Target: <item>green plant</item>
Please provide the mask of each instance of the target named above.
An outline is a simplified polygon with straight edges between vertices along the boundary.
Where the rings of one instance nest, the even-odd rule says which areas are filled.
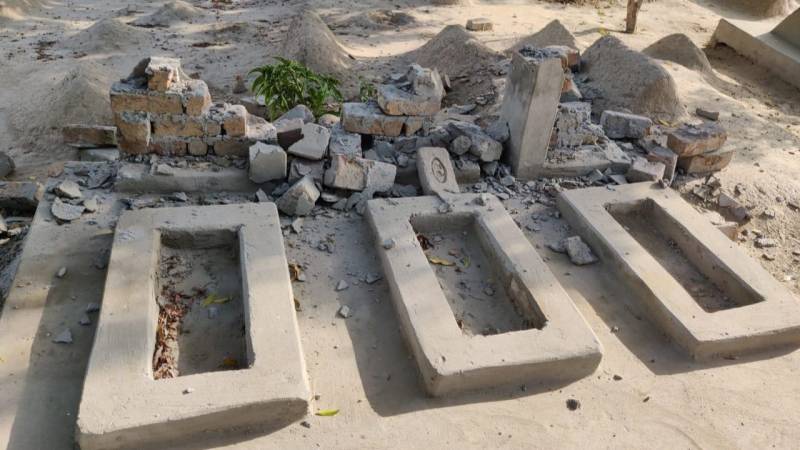
[[[343,97],[338,88],[339,81],[332,77],[316,73],[301,63],[283,58],[277,57],[277,63],[255,68],[249,74],[258,74],[252,83],[251,89],[256,96],[263,96],[268,112],[268,120],[273,120],[296,105],[303,104],[309,107],[316,116],[332,111],[328,102],[343,102]]]
[[[377,91],[375,85],[371,82],[361,77],[359,77],[360,86],[359,91],[359,98],[361,102],[367,102],[373,99],[377,96]]]

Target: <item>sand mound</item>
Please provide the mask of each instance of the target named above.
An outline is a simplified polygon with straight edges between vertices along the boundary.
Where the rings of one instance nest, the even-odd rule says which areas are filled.
[[[722,1],[718,0],[716,2],[746,14],[758,17],[772,17],[786,14],[793,10],[797,5],[794,0],[726,0]]]
[[[695,45],[693,41],[685,34],[677,33],[665,37],[657,41],[646,48],[641,52],[653,58],[675,62],[690,69],[709,74],[714,73],[707,57],[703,51]]]
[[[40,6],[44,3],[44,0],[0,0],[0,23],[7,20],[19,20],[24,18],[25,14]]]
[[[584,52],[582,60],[585,68],[586,81],[583,86],[588,87],[586,94],[593,102],[593,114],[599,114],[606,109],[625,110],[651,117],[673,121],[686,113],[678,96],[676,85],[670,74],[656,61],[648,56],[629,48],[614,36],[606,36],[599,39]]]
[[[187,2],[180,0],[175,0],[164,5],[159,9],[151,14],[140,17],[129,24],[141,27],[167,27],[201,17],[205,14],[203,10],[195,7]]]
[[[487,67],[503,59],[503,55],[486,46],[470,34],[462,25],[451,25],[446,27],[428,42],[418,49],[408,54],[416,62],[424,67],[437,68],[440,73],[445,73],[452,78],[467,73],[472,73],[483,67]]]
[[[149,36],[146,32],[135,27],[130,26],[117,19],[108,19],[98,21],[88,28],[61,42],[57,47],[79,53],[89,54],[108,53],[113,53],[125,51],[131,47],[148,46]]]
[[[76,123],[81,124],[113,125],[109,99],[109,89],[115,78],[114,74],[106,68],[92,62],[82,62],[77,66],[68,71],[59,82],[51,86],[26,102],[24,109],[15,116],[13,126],[24,135],[30,137],[34,145],[47,143],[40,138],[51,136],[60,136],[61,129],[64,125]]]
[[[513,46],[508,50],[513,52],[517,51],[526,46],[530,46],[536,48],[541,48],[552,45],[560,45],[569,47],[578,50],[576,41],[573,35],[557,20],[553,20],[538,32],[521,39]]]
[[[301,62],[313,70],[318,72],[336,76],[346,75],[349,71],[353,57],[349,55],[336,37],[318,15],[312,11],[305,11],[296,17],[289,26],[289,30],[282,46],[281,55]]]
[[[401,28],[416,23],[416,19],[412,16],[402,11],[385,10],[380,10],[350,14],[333,22],[329,23],[330,29],[335,30],[349,29],[351,28],[369,30],[385,30]]]

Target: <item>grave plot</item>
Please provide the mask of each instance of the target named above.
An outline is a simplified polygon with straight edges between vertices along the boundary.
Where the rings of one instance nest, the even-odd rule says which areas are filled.
[[[577,379],[594,371],[601,358],[601,345],[569,297],[497,199],[489,195],[462,194],[443,197],[435,196],[369,201],[366,214],[374,235],[404,335],[417,361],[424,386],[428,393],[435,396],[514,383],[536,382]]]
[[[306,415],[310,394],[294,309],[293,297],[277,212],[274,204],[240,205],[150,209],[124,213],[118,224],[109,265],[102,307],[83,391],[78,420],[78,441],[82,449],[113,448],[139,448],[152,445],[175,445],[196,433],[225,432],[242,428],[268,429],[285,425]]]
[[[645,305],[650,317],[673,339],[696,359],[700,360],[766,349],[783,345],[800,343],[800,302],[753,259],[697,212],[674,191],[646,183],[637,183],[613,188],[591,188],[563,192],[558,199],[559,209],[569,222],[594,250]]]

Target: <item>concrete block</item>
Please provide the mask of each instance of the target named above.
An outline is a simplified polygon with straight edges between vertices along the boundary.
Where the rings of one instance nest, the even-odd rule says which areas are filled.
[[[153,121],[153,136],[162,138],[171,137],[187,138],[190,137],[202,137],[206,135],[206,131],[205,121],[201,119],[182,115],[168,115],[155,117]]]
[[[277,200],[276,204],[279,209],[287,215],[298,216],[308,215],[313,209],[320,193],[316,186],[312,177],[307,175],[301,179],[292,186]]]
[[[332,158],[332,164],[325,174],[324,184],[330,187],[355,191],[384,192],[392,188],[398,168],[391,164],[351,156],[337,155]]]
[[[550,45],[543,48],[544,51],[555,53],[562,59],[562,66],[564,69],[568,69],[573,72],[578,72],[580,69],[581,60],[580,53],[577,49],[564,45]]]
[[[351,156],[362,157],[361,135],[356,133],[350,133],[344,130],[344,129],[339,123],[330,127],[331,133],[328,151],[331,156],[336,155],[347,155]]]
[[[668,149],[657,145],[650,145],[647,149],[647,153],[644,157],[649,161],[662,163],[665,167],[663,178],[667,180],[673,180],[678,161],[678,157],[675,153]]]
[[[182,156],[187,154],[187,141],[181,138],[161,137],[154,137],[149,141],[147,153],[153,153],[164,156]]]
[[[114,187],[117,192],[140,193],[171,194],[178,192],[192,193],[197,192],[253,192],[259,187],[249,179],[247,170],[234,167],[221,168],[217,170],[203,170],[172,167],[172,176],[163,176],[153,173],[149,165],[123,162],[118,169]]]
[[[208,152],[208,146],[207,142],[201,139],[192,139],[188,141],[187,150],[188,154],[195,156],[205,156]]]
[[[292,119],[280,119],[273,122],[273,126],[275,126],[279,145],[285,149],[288,149],[293,144],[303,138],[302,129],[305,123],[302,118],[294,118]]]
[[[161,57],[155,56],[149,58],[149,62],[145,68],[145,73],[147,77],[147,85],[149,90],[160,92],[165,92],[175,85],[181,82],[180,75],[181,63],[179,59],[175,58]]]
[[[555,277],[496,197],[485,195],[462,194],[449,197],[451,212],[441,214],[442,201],[434,196],[385,200],[378,199],[367,202],[366,217],[373,233],[403,334],[417,362],[423,384],[428,394],[437,396],[501,385],[572,380],[591,374],[600,362],[602,349],[600,343]],[[415,228],[440,227],[448,223],[464,223],[474,226],[483,248],[520,315],[532,324],[532,328],[485,336],[467,336],[460,328],[443,290],[416,236]]]
[[[447,124],[447,131],[457,139],[460,137],[465,137],[469,139],[469,153],[477,157],[483,162],[489,162],[499,160],[503,152],[503,147],[501,143],[493,139],[477,125],[466,122],[453,121]],[[466,146],[466,142],[455,145],[462,146]],[[457,147],[453,146],[457,151],[461,150]]]
[[[257,143],[249,148],[249,176],[252,181],[256,183],[263,183],[273,180],[282,179],[286,177],[287,167],[287,156],[281,147],[262,143]]]
[[[631,165],[626,174],[626,178],[629,183],[644,182],[648,181],[651,182],[660,180],[664,177],[665,169],[665,165],[660,162],[652,162],[644,158],[636,158]]]
[[[722,149],[698,155],[678,158],[678,167],[688,174],[702,174],[717,171],[727,167],[732,160],[734,153],[734,149]]]
[[[433,147],[425,147],[417,150],[417,167],[420,184],[425,195],[451,193],[460,193],[460,189],[457,182],[455,172],[446,149]]]
[[[151,92],[126,82],[118,82],[112,85],[110,93],[111,108],[113,113],[118,114],[125,112],[147,112],[155,114],[180,114],[184,113],[184,109],[180,92],[172,90],[165,93]]]
[[[344,103],[342,109],[341,123],[346,131],[354,133],[394,137],[400,136],[405,126],[406,118],[401,116],[389,116],[384,114],[380,109],[376,103],[371,102],[369,103]]]
[[[315,118],[313,112],[305,105],[297,105],[279,117],[277,120],[283,120],[294,119],[298,118],[302,119],[304,123],[315,123]]]
[[[293,183],[309,174],[315,182],[322,184],[323,182],[325,170],[325,161],[311,161],[298,158],[293,158],[289,166],[288,182]]]
[[[787,288],[775,279],[740,247],[721,232],[673,190],[660,188],[657,184],[637,183],[617,186],[612,191],[604,187],[574,190],[562,192],[557,201],[562,214],[605,264],[629,290],[633,299],[643,303],[650,319],[678,345],[698,360],[763,350],[784,345],[800,346],[800,302]],[[676,245],[682,259],[679,264],[665,260],[662,251],[676,252]],[[683,283],[694,283],[705,278],[708,284],[690,289]]]
[[[472,184],[480,181],[481,168],[478,162],[469,159],[459,158],[454,161],[453,166],[457,182],[460,184]]]
[[[116,134],[116,127],[111,126],[91,125],[85,125],[75,124],[62,127],[62,134],[64,143],[76,148],[85,148],[112,147],[117,145]]]
[[[437,70],[425,68],[413,63],[404,75],[398,79],[397,84],[382,84],[377,87],[377,101],[383,113],[392,116],[431,116],[437,113],[441,108],[441,103],[444,96],[444,89],[441,78]]]
[[[606,110],[601,113],[600,123],[607,137],[614,139],[641,139],[648,135],[653,124],[650,118],[638,115]]]
[[[138,154],[147,153],[151,137],[151,124],[147,114],[139,112],[124,112],[114,115],[115,122],[118,134],[117,139],[120,150],[128,154]]]
[[[475,18],[473,19],[468,19],[466,23],[466,29],[470,31],[474,31],[478,32],[485,31],[493,31],[493,23],[490,19],[484,18]]]
[[[82,449],[169,447],[185,442],[188,436],[202,434],[211,435],[240,428],[281,427],[307,414],[310,392],[295,313],[293,295],[278,215],[274,204],[239,205],[146,209],[124,213],[118,223],[110,258],[99,319],[85,380],[77,421],[77,442]],[[155,296],[157,276],[163,245],[203,250],[224,239],[237,247],[241,275],[241,299],[244,312],[245,359],[240,369],[205,372],[171,378],[153,379],[153,358],[159,309]]]
[[[667,134],[667,147],[677,154],[680,157],[684,157],[698,155],[720,149],[727,140],[727,134],[725,130],[720,124],[706,122],[699,125],[684,125],[675,130]]]
[[[39,202],[42,198],[44,193],[44,186],[36,182],[0,181],[0,209],[24,212],[35,212]]]
[[[307,123],[303,125],[301,130],[302,138],[290,146],[287,150],[289,154],[311,160],[320,160],[324,158],[327,152],[331,134],[331,130],[322,126],[312,123]]]
[[[516,52],[512,58],[512,64],[508,77],[506,90],[501,111],[501,117],[508,122],[510,133],[506,158],[516,178],[527,179],[535,179],[545,162],[563,85],[564,73],[560,58],[527,58]]]
[[[206,114],[212,105],[212,101],[207,84],[201,80],[189,79],[184,84],[181,99],[186,114],[193,117],[198,117]]]
[[[229,105],[224,111],[222,126],[224,134],[230,137],[241,137],[247,135],[247,118],[248,114],[243,105]]]

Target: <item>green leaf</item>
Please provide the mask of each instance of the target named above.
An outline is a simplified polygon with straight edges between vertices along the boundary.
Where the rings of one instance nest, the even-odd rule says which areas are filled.
[[[323,409],[318,411],[317,411],[316,415],[319,416],[325,417],[329,417],[337,415],[339,413],[339,409]]]

